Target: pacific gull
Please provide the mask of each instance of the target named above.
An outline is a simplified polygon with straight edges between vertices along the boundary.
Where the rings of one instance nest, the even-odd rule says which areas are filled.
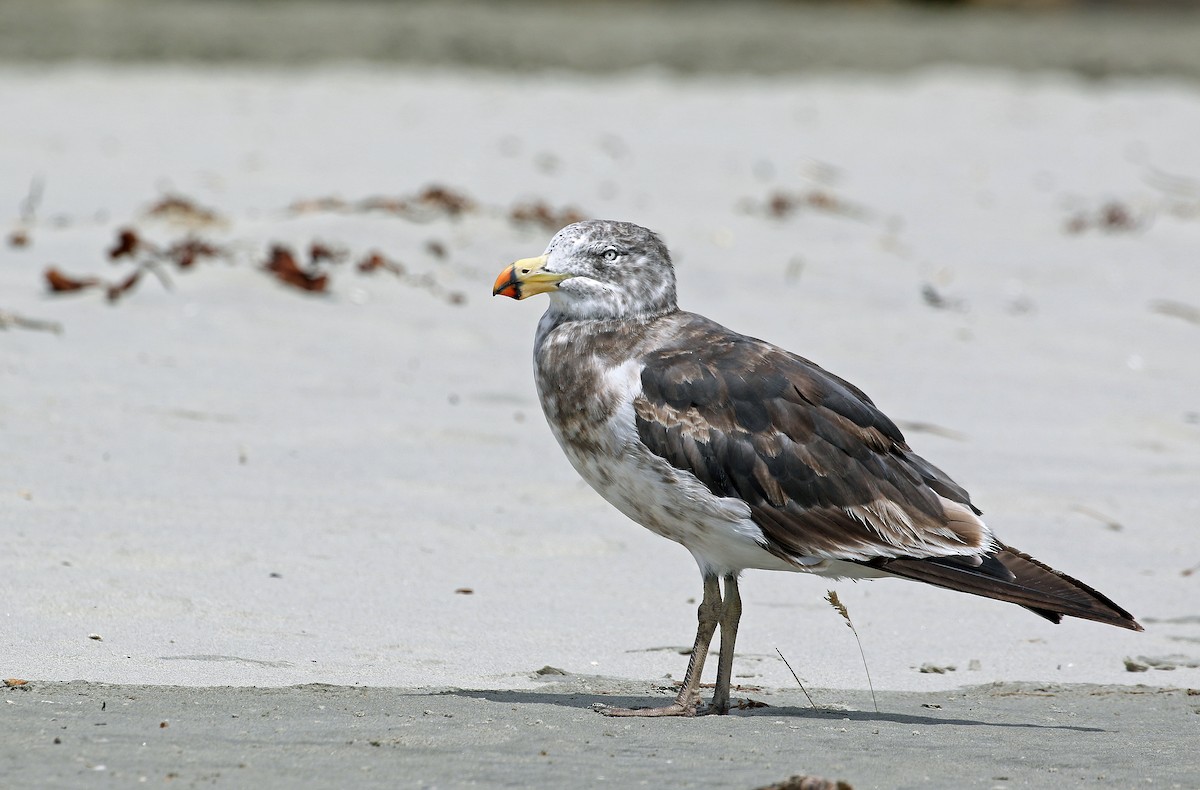
[[[837,578],[901,577],[1018,604],[1057,624],[1066,615],[1142,631],[1132,616],[1096,590],[998,541],[961,485],[911,450],[897,426],[859,389],[808,360],[677,307],[675,276],[667,248],[655,233],[628,222],[582,221],[561,229],[541,256],[517,261],[498,276],[493,293],[519,299],[546,292],[550,303],[538,326],[534,344],[535,384],[550,428],[576,471],[603,497],[631,519],[690,550],[704,578],[696,638],[682,687],[674,703],[663,708],[604,710],[611,715],[694,715],[698,712],[700,680],[709,645],[718,625],[721,637],[715,692],[706,712],[727,713],[736,633],[741,611],[737,577],[746,569],[804,572]]]

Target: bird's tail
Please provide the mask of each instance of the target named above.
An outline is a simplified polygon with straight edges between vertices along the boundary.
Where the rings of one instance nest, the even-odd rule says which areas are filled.
[[[1055,623],[1061,622],[1063,615],[1091,620],[1137,631],[1143,630],[1131,614],[1091,587],[1034,559],[1028,555],[1001,544],[994,553],[984,558],[980,565],[972,565],[969,560],[950,557],[921,559],[903,558],[874,560],[868,564],[893,575],[919,581],[954,590],[1018,604]]]

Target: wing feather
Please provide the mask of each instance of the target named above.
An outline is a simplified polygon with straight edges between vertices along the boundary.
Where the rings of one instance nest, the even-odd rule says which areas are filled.
[[[965,491],[940,470],[911,451],[898,427],[859,389],[805,359],[754,338],[739,335],[701,317],[690,316],[673,340],[642,358],[641,391],[634,404],[639,437],[650,450],[678,469],[690,471],[716,496],[742,498],[763,531],[771,551],[788,558],[811,556],[862,561],[877,557],[930,557],[984,554],[991,546],[991,537]]]

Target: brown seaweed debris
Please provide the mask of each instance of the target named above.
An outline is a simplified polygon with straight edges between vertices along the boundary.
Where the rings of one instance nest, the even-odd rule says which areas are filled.
[[[467,211],[473,210],[475,206],[474,202],[464,194],[440,185],[431,185],[421,192],[416,198],[416,202],[422,205],[440,210],[450,216],[456,216]]]
[[[323,261],[327,261],[331,263],[340,263],[345,260],[348,255],[347,251],[340,248],[336,248],[322,242],[314,241],[310,244],[309,251],[309,257],[311,262],[315,264]]]
[[[810,210],[858,219],[867,219],[870,213],[865,207],[846,200],[824,189],[813,189],[806,192],[791,193],[780,190],[773,191],[761,205],[751,200],[742,201],[741,208],[748,213],[761,213],[776,219],[784,219],[803,210]]]
[[[199,205],[191,199],[180,195],[165,195],[149,207],[145,212],[145,216],[190,225],[206,225],[223,224],[224,220],[217,212]]]
[[[387,271],[399,277],[404,277],[406,273],[405,268],[401,262],[393,261],[377,251],[370,251],[357,265],[357,269],[363,273],[369,273],[381,270]]]
[[[101,282],[98,278],[92,277],[79,278],[70,276],[64,273],[56,267],[52,266],[47,268],[44,274],[47,284],[52,292],[61,293],[79,291],[99,286]]]
[[[132,257],[138,252],[142,245],[140,237],[133,229],[126,227],[118,230],[117,239],[113,246],[107,252],[108,256],[112,261],[123,257]]]
[[[566,226],[586,219],[585,215],[577,209],[569,206],[556,210],[543,201],[539,201],[517,204],[511,209],[508,216],[510,221],[515,224],[526,225],[533,224],[550,233],[556,232]]]
[[[1094,211],[1080,211],[1068,218],[1064,225],[1064,231],[1074,236],[1090,229],[1095,229],[1108,233],[1134,232],[1144,227],[1146,223],[1145,219],[1137,217],[1129,207],[1120,201],[1109,201]]]
[[[292,202],[288,209],[291,213],[300,214],[327,212],[342,212],[352,210],[352,205],[347,201],[335,195],[310,199],[299,199]]]
[[[197,261],[203,258],[227,257],[228,253],[225,249],[219,246],[195,237],[188,237],[174,243],[165,250],[160,256],[173,262],[181,269],[190,268]]]
[[[146,268],[152,268],[153,264],[144,264],[116,283],[107,283],[95,277],[73,277],[52,266],[46,269],[44,276],[50,290],[54,293],[65,293],[103,287],[110,302],[115,302],[135,287]],[[164,286],[169,287],[169,283],[161,272],[154,271],[163,280]]]
[[[171,262],[181,269],[189,268],[202,258],[224,257],[229,254],[224,248],[199,238],[192,236],[174,242],[164,250],[145,240],[132,228],[125,227],[120,229],[114,244],[107,252],[109,259],[115,260],[125,257],[141,259],[140,264],[144,266],[158,263]]]
[[[196,237],[190,236],[172,243],[165,250],[144,239],[133,228],[125,227],[118,230],[113,246],[106,251],[109,259],[115,261],[122,258],[132,258],[140,271],[150,269],[169,287],[166,277],[160,266],[165,263],[172,263],[180,269],[190,268],[201,258],[225,257],[229,254],[224,248]],[[110,300],[131,289],[137,278],[135,274],[126,279],[131,281],[130,285],[115,290],[109,289]]]
[[[137,268],[125,278],[117,283],[106,286],[106,295],[109,302],[116,302],[125,294],[131,291],[139,281],[144,268]]]
[[[423,290],[451,305],[458,306],[466,304],[466,295],[459,291],[449,290],[439,283],[433,272],[419,275],[409,274],[402,263],[390,259],[378,251],[371,251],[359,261],[356,267],[363,274],[379,271],[386,271],[394,275],[404,284]]]
[[[262,268],[273,274],[277,279],[286,284],[300,289],[312,292],[325,292],[328,285],[328,274],[305,271],[299,265],[292,251],[284,245],[276,244],[270,250],[267,261]]]
[[[441,185],[434,184],[426,187],[415,195],[407,197],[383,196],[371,196],[355,201],[350,201],[334,196],[296,200],[288,209],[294,213],[334,212],[343,213],[367,213],[378,212],[396,215],[415,221],[427,221],[439,216],[457,217],[476,208],[475,202],[464,193]]]

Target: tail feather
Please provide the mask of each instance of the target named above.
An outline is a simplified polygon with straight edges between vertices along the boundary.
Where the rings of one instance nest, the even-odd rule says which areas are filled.
[[[1065,615],[1090,620],[1138,631],[1143,630],[1132,615],[1099,592],[1077,580],[1048,566],[1017,550],[1001,545],[997,551],[975,566],[968,558],[878,559],[867,564],[894,575],[954,590],[1018,604],[1057,624]]]

